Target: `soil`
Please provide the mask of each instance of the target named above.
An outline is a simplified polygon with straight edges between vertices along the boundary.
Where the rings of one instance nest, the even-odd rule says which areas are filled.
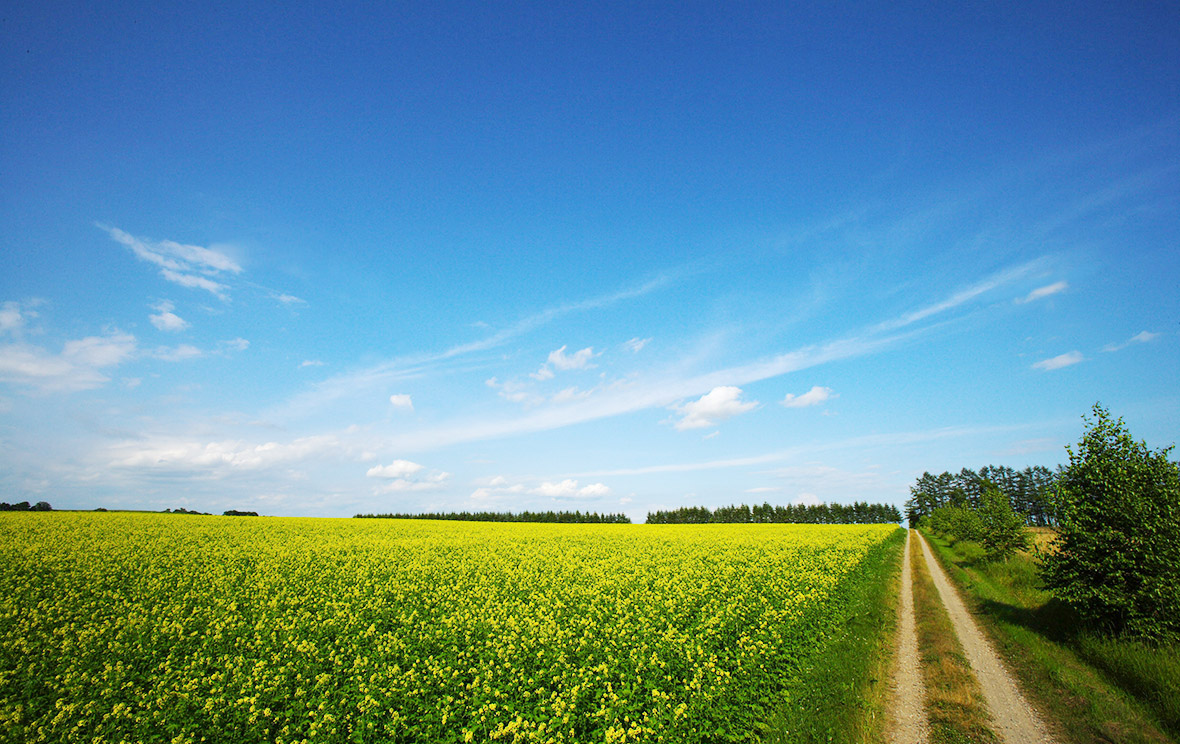
[[[927,542],[918,534],[925,558],[938,593],[947,610],[968,661],[980,684],[981,690],[992,715],[994,730],[1006,744],[1049,744],[1053,742],[1048,729],[1020,692],[1013,678],[1004,667],[988,640],[983,635],[933,554]],[[908,565],[903,568],[908,577]],[[917,739],[895,741],[919,741]]]
[[[890,738],[891,744],[925,744],[930,737],[925,709],[925,689],[922,676],[914,613],[910,549],[911,530],[907,535],[906,545],[903,560],[899,614],[899,634],[897,660],[893,676],[893,725]]]

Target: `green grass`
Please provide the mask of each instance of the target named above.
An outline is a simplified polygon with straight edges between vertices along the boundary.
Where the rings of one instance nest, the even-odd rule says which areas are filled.
[[[1180,729],[1177,725],[1178,683],[1180,676],[1180,650],[1176,646],[1150,649],[1126,640],[1106,638],[1081,632],[1076,614],[1054,598],[1041,584],[1034,556],[1022,553],[1008,560],[989,564],[982,560],[982,548],[970,542],[958,542],[953,545],[926,533],[941,563],[965,593],[965,598],[1031,699],[1057,723],[1060,740],[1077,744],[1179,742]]]
[[[887,711],[891,702],[889,680],[893,662],[902,551],[905,544],[905,530],[898,529],[896,534],[867,554],[854,580],[844,582],[840,611],[842,632],[797,675],[801,685],[791,690],[789,702],[777,711],[763,740],[777,744],[783,742],[838,742],[852,744],[871,744],[885,740]]]
[[[917,537],[912,540],[911,553],[915,618],[926,692],[931,741],[935,744],[986,744],[1000,741],[990,727],[990,718],[977,680],[965,656],[952,624],[931,577]]]

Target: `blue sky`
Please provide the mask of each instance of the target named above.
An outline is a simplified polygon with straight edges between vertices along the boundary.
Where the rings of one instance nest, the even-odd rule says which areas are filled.
[[[923,470],[1063,463],[1091,405],[1100,400],[1154,448],[1174,443],[1180,414],[1180,45],[1180,8],[1162,3],[919,7],[892,3],[825,4],[404,4],[398,8],[296,4],[15,4],[4,11],[0,92],[0,500],[49,500],[56,508],[249,509],[276,515],[348,516],[359,511],[580,509],[644,515],[649,509],[742,502],[902,501]]]

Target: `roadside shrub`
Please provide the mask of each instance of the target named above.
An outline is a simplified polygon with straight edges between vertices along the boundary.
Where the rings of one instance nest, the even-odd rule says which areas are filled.
[[[1171,447],[1154,453],[1142,442],[1134,442],[1121,418],[1115,419],[1097,403],[1076,451],[1068,447],[1070,463],[1060,479],[1059,496],[1063,514],[1057,549],[1045,556],[1042,566],[1046,586],[1077,611],[1084,622],[1097,629],[1157,641],[1180,636],[1180,468],[1167,457]]]
[[[984,546],[987,561],[1002,561],[1014,555],[1016,551],[1027,547],[1029,543],[1029,534],[1025,524],[1025,517],[1014,510],[1008,498],[995,485],[987,484],[983,489],[980,508],[978,512],[982,527],[982,533],[979,542]]]
[[[953,538],[957,541],[969,541],[980,542],[983,536],[984,530],[983,522],[978,513],[966,507],[950,506],[935,509],[930,516],[929,525],[934,532],[948,538]]]

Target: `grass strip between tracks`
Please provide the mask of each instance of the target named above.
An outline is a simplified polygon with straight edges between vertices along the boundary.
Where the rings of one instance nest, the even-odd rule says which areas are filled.
[[[978,682],[964,653],[949,616],[940,598],[923,555],[919,539],[915,535],[911,547],[915,617],[924,681],[926,688],[931,744],[989,744],[1000,741],[990,727],[990,716]]]

